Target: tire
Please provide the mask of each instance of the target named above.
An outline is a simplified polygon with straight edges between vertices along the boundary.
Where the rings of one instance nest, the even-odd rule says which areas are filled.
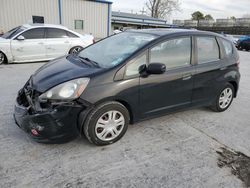
[[[80,46],[76,46],[72,48],[71,49],[69,52],[69,54],[75,54],[82,50],[84,48]]]
[[[125,133],[127,130],[130,118],[127,108],[120,103],[118,102],[113,101],[111,102],[106,102],[99,105],[94,108],[87,117],[84,126],[84,133],[88,140],[92,143],[99,146],[112,144],[122,138]]]
[[[0,51],[0,66],[2,64],[6,64],[7,62],[7,61],[6,57],[4,53]]]
[[[210,107],[213,111],[218,112],[223,112],[227,110],[229,108],[233,101],[233,99],[235,95],[235,89],[232,84],[228,83],[222,90],[221,89],[213,105]],[[223,95],[223,92],[229,92],[229,93],[227,94],[231,96],[227,98],[225,94],[225,93]],[[223,97],[224,96],[224,99]],[[226,101],[228,102],[225,102]]]

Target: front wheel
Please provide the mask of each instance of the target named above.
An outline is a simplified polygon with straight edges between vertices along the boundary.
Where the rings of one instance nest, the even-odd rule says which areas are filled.
[[[222,112],[228,109],[232,102],[234,97],[235,91],[234,87],[230,84],[227,84],[220,92],[220,93],[217,97],[215,103],[211,106],[212,110],[216,111],[217,112]]]
[[[6,59],[4,53],[0,51],[0,65],[6,63]]]
[[[95,108],[88,116],[86,120],[86,122],[84,126],[84,133],[87,138],[90,142],[95,144],[98,145],[106,145],[111,144],[121,139],[127,130],[129,122],[129,113],[125,106],[124,106],[120,103],[113,101],[115,102],[107,102],[100,105]]]

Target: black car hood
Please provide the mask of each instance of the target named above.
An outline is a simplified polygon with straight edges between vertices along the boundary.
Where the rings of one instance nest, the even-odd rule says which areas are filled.
[[[59,58],[49,62],[41,67],[31,76],[32,88],[40,92],[44,92],[53,87],[61,83],[74,79],[82,77],[88,77],[97,73],[103,70],[102,68],[98,68],[85,63],[75,56],[64,56],[66,57]]]

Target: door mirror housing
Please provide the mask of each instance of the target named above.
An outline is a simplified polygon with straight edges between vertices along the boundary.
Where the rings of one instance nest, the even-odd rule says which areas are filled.
[[[166,71],[166,67],[165,64],[161,63],[152,63],[148,65],[147,69],[147,73],[150,74],[162,74]]]
[[[25,37],[21,35],[20,34],[17,38],[17,40],[21,41],[26,39],[25,38]]]

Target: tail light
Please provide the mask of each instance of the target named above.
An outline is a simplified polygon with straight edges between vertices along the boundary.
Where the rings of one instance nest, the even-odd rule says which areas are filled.
[[[237,66],[238,68],[240,64],[240,60],[238,60],[236,64],[237,64]]]

